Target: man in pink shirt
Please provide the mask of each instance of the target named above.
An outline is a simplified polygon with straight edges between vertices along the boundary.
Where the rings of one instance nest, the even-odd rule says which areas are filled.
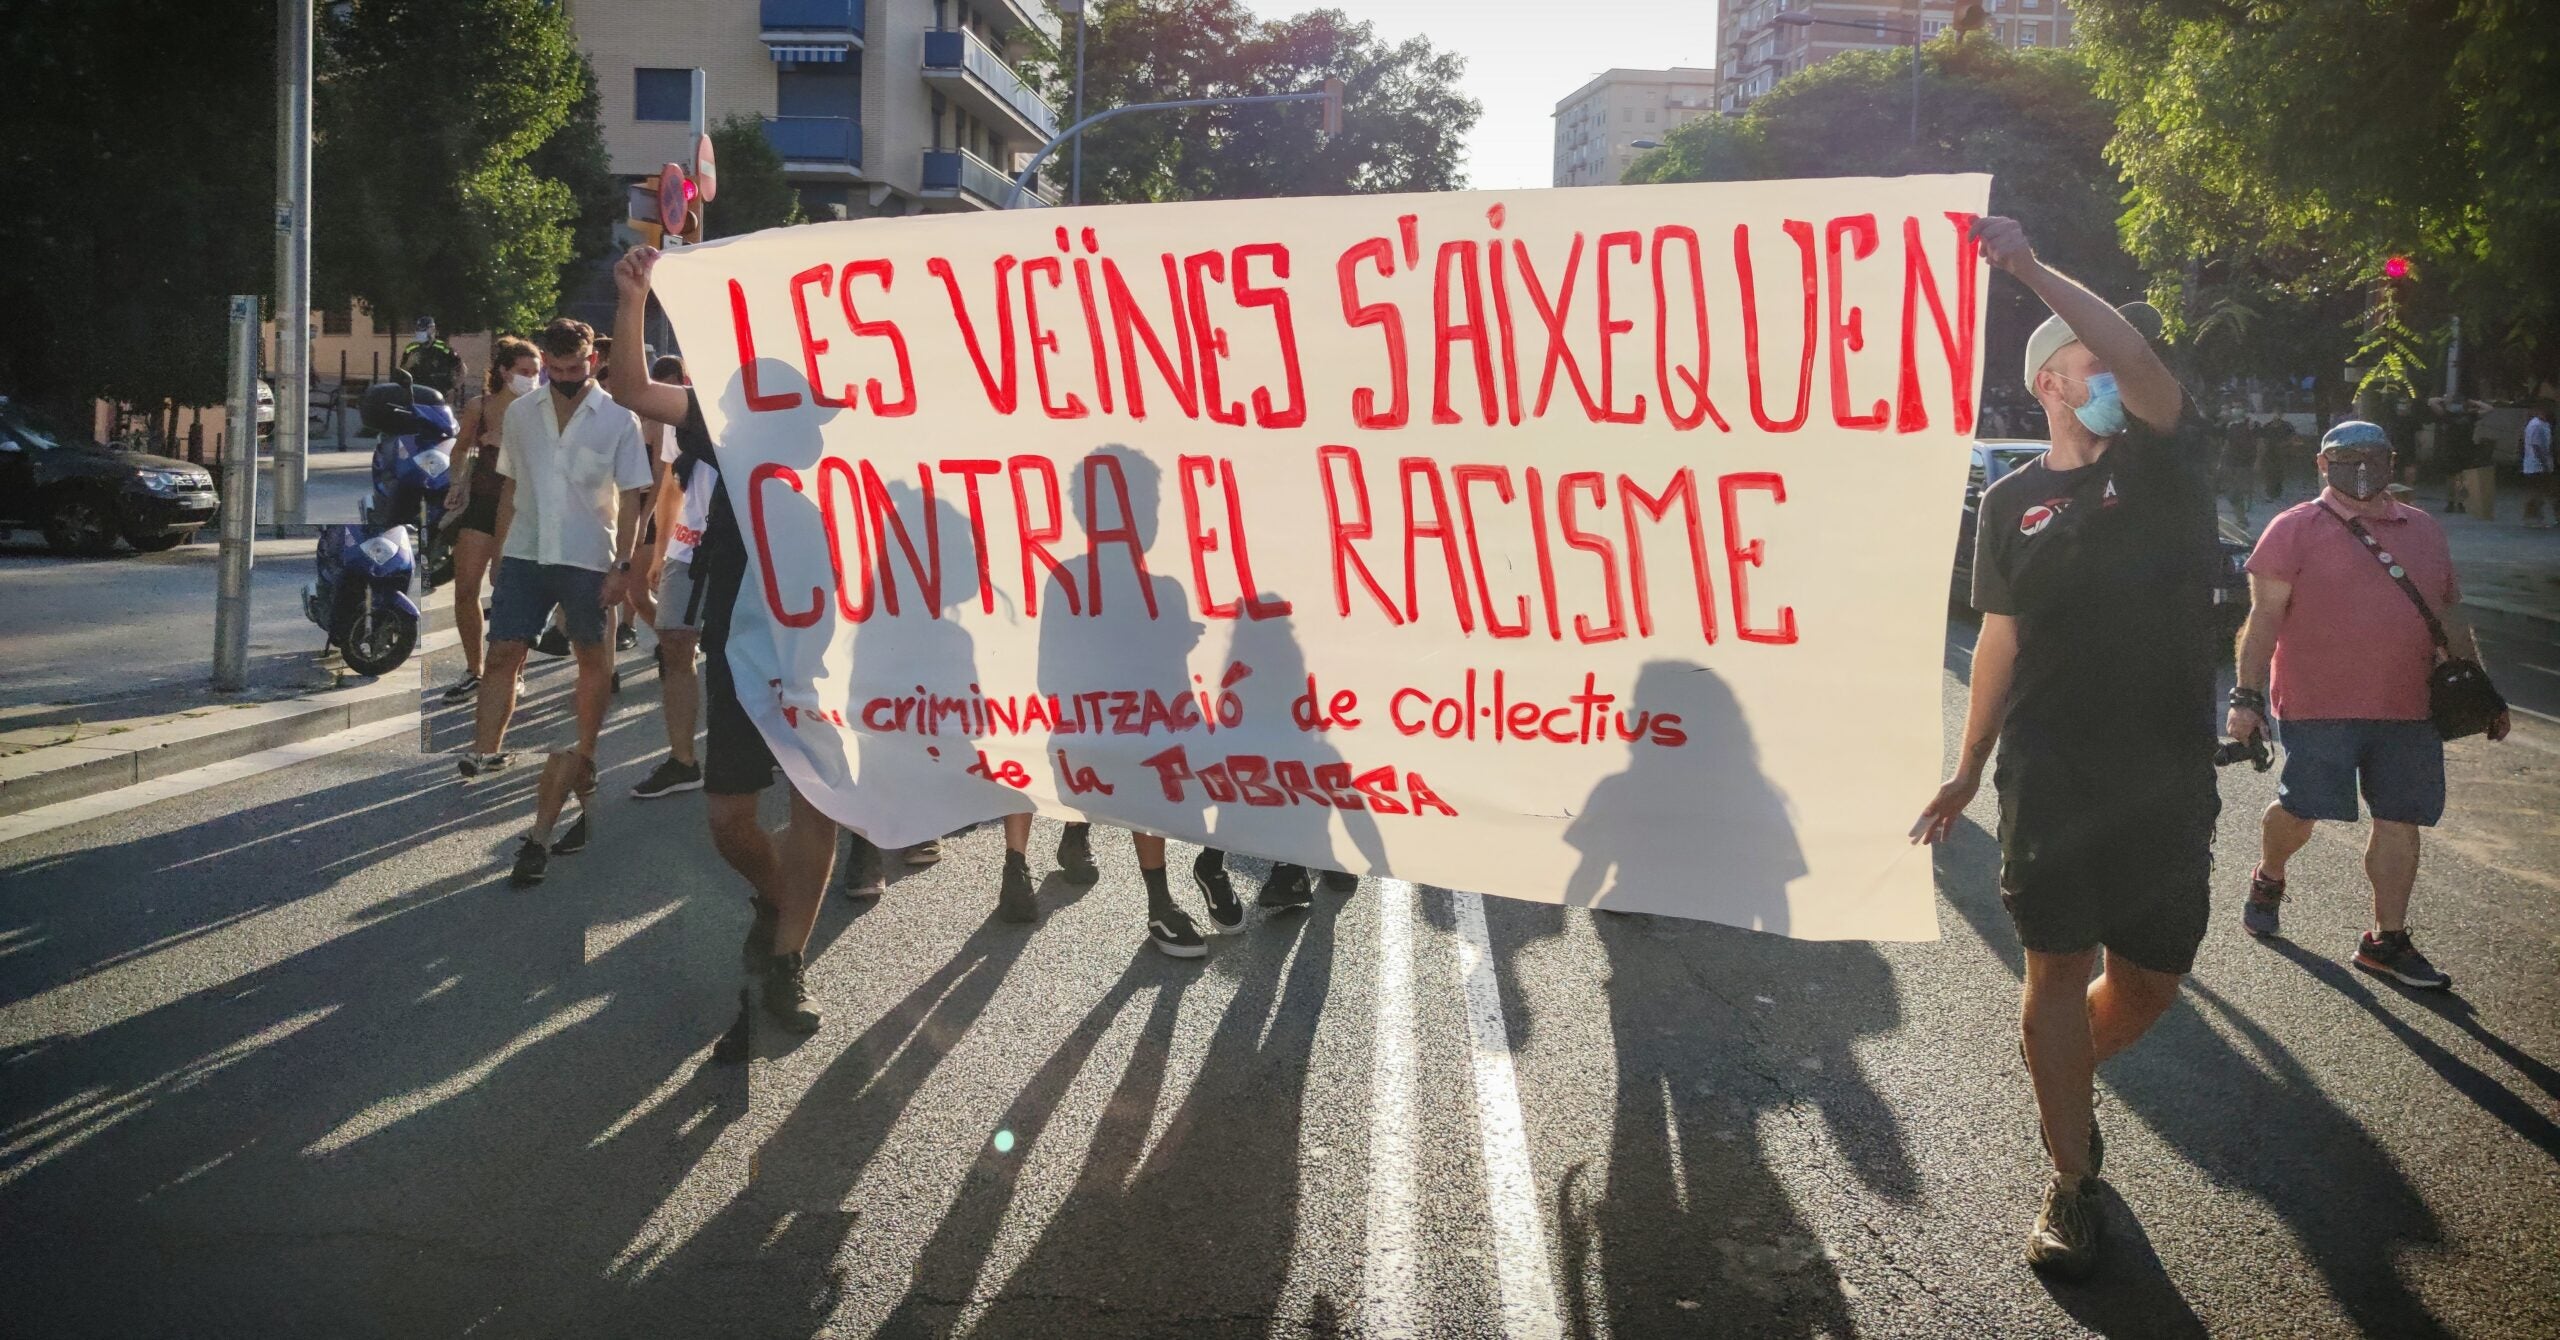
[[[2358,967],[2417,988],[2444,989],[2452,981],[2415,949],[2404,921],[2419,862],[2420,829],[2436,824],[2446,804],[2443,744],[2429,718],[2429,677],[2440,655],[2424,618],[2395,578],[2405,573],[2438,616],[2453,655],[2477,661],[2477,645],[2457,608],[2461,593],[2443,533],[2433,518],[2388,496],[2392,452],[2383,428],[2359,420],[2335,425],[2322,439],[2318,460],[2326,488],[2317,498],[2283,512],[2266,527],[2250,559],[2251,613],[2243,632],[2226,729],[2236,739],[2255,737],[2272,721],[2286,754],[2277,800],[2263,815],[2261,862],[2251,879],[2243,926],[2255,936],[2276,934],[2288,860],[2307,843],[2318,820],[2356,821],[2359,789],[2373,820],[2365,864],[2373,890],[2374,928],[2363,935],[2354,959]],[[2510,723],[2501,712],[2488,737],[2502,740]]]

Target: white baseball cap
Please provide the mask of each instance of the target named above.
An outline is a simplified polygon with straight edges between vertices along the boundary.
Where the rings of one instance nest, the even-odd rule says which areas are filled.
[[[2032,393],[2034,376],[2056,352],[2079,338],[2059,314],[2048,317],[2031,335],[2025,346],[2023,381]],[[2115,309],[2148,341],[2157,341],[2162,326],[2162,319],[2157,309],[2147,302],[2135,301]]]

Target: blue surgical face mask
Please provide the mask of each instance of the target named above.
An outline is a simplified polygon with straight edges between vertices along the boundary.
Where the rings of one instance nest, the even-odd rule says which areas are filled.
[[[2098,437],[2110,437],[2120,433],[2126,428],[2127,418],[2119,397],[2116,378],[2110,373],[2099,373],[2083,381],[2089,393],[2086,403],[2073,407],[2073,414],[2087,430]]]

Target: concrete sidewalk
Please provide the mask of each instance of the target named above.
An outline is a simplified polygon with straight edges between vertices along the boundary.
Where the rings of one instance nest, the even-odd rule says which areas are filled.
[[[2446,487],[2439,483],[2418,485],[2411,501],[2441,523],[2463,587],[2463,609],[2477,626],[2522,636],[2545,638],[2560,636],[2560,529],[2532,529],[2520,524],[2521,500],[2515,488],[2503,488],[2497,501],[2498,519],[2486,521],[2465,514],[2445,512]],[[2247,529],[2255,537],[2276,514],[2317,494],[2316,486],[2294,482],[2277,502],[2253,499]]]

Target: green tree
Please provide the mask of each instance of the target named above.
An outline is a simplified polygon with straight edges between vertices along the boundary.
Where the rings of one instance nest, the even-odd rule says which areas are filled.
[[[1458,163],[1481,106],[1457,88],[1464,60],[1417,37],[1392,45],[1339,9],[1321,9],[1278,20],[1259,19],[1239,0],[1103,0],[1087,18],[1087,112],[1139,102],[1307,91],[1336,76],[1345,82],[1343,130],[1330,138],[1321,133],[1319,108],[1311,104],[1140,113],[1105,124],[1085,134],[1084,197],[1087,204],[1457,189],[1466,185]],[[1071,51],[1038,74],[1054,97],[1072,85]],[[1047,170],[1052,184],[1066,188],[1069,150],[1063,146]]]
[[[0,270],[0,393],[68,410],[74,422],[86,422],[90,397],[186,404],[216,403],[224,395],[225,294],[267,290],[272,266],[274,8],[270,3],[175,5],[147,0],[87,0],[25,8],[0,25],[0,67],[8,71],[9,128],[0,150],[10,186],[10,232]]]
[[[2560,159],[2560,29],[2546,0],[2254,0],[2087,0],[2074,6],[2080,33],[2119,109],[2112,153],[2130,184],[2124,234],[2161,292],[2191,312],[2224,296],[2254,297],[2320,314],[2359,344],[2369,381],[2405,378],[2423,330],[2456,313],[2496,337],[2482,353],[2512,383],[2538,357],[2547,376],[2560,330]],[[2393,253],[2417,257],[2422,278],[2414,307],[2403,308],[2378,281],[2382,260]],[[2191,274],[2188,257],[2217,257],[2217,264]]]
[[[2114,124],[2112,108],[2095,92],[2093,71],[2070,50],[2012,52],[1987,42],[1959,43],[1951,35],[1923,46],[1918,142],[1910,132],[1912,84],[1909,50],[1848,52],[1788,78],[1737,117],[1707,117],[1683,125],[1631,165],[1624,179],[1631,183],[1972,172],[1993,174],[1991,209],[2025,222],[2044,260],[2111,296],[2131,297],[2141,275],[2117,239],[2121,182],[2104,154]],[[2026,337],[2047,312],[2021,285],[2002,282],[1985,290],[1990,327],[1985,363],[1998,378],[2021,357]]]
[[[738,114],[718,120],[710,129],[717,169],[717,198],[704,210],[705,239],[726,237],[804,222],[797,194],[784,175],[784,160],[765,135],[760,117]]]
[[[553,314],[562,269],[578,258],[582,211],[592,226],[610,187],[593,127],[594,85],[559,6],[510,0],[357,0],[328,24],[315,114],[321,132],[315,151],[315,302],[334,303],[354,298],[387,315],[433,314],[447,330],[533,328]],[[545,174],[545,168],[577,174],[571,181]]]

